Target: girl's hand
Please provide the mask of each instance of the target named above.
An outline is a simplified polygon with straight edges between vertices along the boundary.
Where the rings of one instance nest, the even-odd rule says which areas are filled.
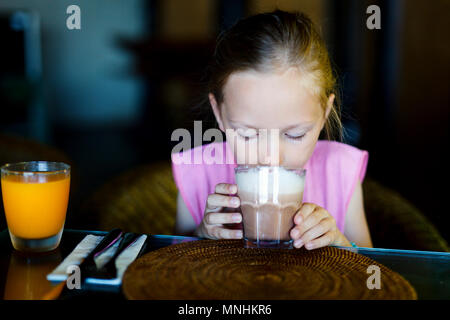
[[[195,234],[200,237],[215,239],[241,239],[243,236],[242,230],[233,229],[232,227],[242,221],[242,216],[238,209],[240,206],[240,199],[236,196],[231,196],[237,194],[237,185],[221,183],[216,185],[215,189],[215,193],[208,196],[204,216],[202,221],[195,231]],[[231,227],[226,225],[228,224],[232,224]],[[231,207],[233,212],[229,212]]]
[[[327,210],[317,205],[310,203],[303,203],[301,207],[296,214],[294,218],[295,227],[290,232],[291,237],[294,241],[294,248],[300,248],[304,245],[306,249],[310,250],[330,245],[343,246],[352,246],[346,238],[337,228],[335,220]]]

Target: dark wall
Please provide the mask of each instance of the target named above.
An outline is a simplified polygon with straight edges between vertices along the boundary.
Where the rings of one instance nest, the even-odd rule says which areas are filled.
[[[449,96],[450,80],[450,47],[444,36],[449,29],[449,1],[437,0],[432,2],[414,1],[360,1],[355,5],[354,1],[340,1],[340,9],[348,13],[350,21],[355,17],[354,11],[362,12],[370,4],[377,4],[381,7],[382,23],[382,30],[368,30],[361,15],[356,15],[360,28],[352,38],[357,42],[344,48],[338,46],[336,57],[354,57],[354,61],[338,60],[338,62],[347,61],[356,76],[356,87],[345,83],[343,89],[354,94],[354,104],[352,109],[358,119],[361,130],[360,147],[368,150],[370,154],[368,173],[384,184],[398,191],[425,213],[428,218],[437,226],[446,239],[450,239],[450,233],[446,227],[450,222],[445,206],[447,188],[445,182],[449,174],[448,163],[449,114],[450,106]]]
[[[445,38],[450,28],[450,1],[436,0],[428,3],[421,1],[404,1],[404,13],[402,29],[400,35],[401,44],[397,96],[397,106],[395,110],[395,142],[392,166],[394,172],[402,178],[394,184],[430,217],[443,234],[450,240],[450,233],[447,227],[450,223],[450,217],[446,208],[447,193],[449,189],[446,182],[449,175],[449,163],[448,150],[449,146],[450,94],[450,46]]]
[[[183,127],[192,130],[194,119],[204,119],[205,114],[192,108],[201,102],[203,70],[212,52],[217,34],[243,16],[276,8],[305,10],[322,31],[338,73],[341,87],[344,123],[347,132],[346,141],[370,152],[368,175],[399,192],[422,210],[449,241],[450,233],[446,227],[450,221],[445,207],[446,191],[445,182],[448,175],[449,101],[450,73],[448,40],[450,2],[446,0],[423,1],[419,0],[312,0],[306,1],[202,0],[187,2],[183,0],[79,1],[84,19],[82,31],[70,31],[65,28],[65,9],[71,2],[65,1],[52,5],[49,0],[34,2],[19,0],[0,2],[0,13],[21,8],[35,11],[41,16],[42,74],[40,80],[41,100],[29,103],[44,108],[41,117],[31,117],[26,128],[16,125],[14,133],[21,132],[36,140],[42,136],[29,129],[35,127],[43,132],[47,142],[66,152],[80,171],[80,193],[73,199],[86,199],[100,185],[124,171],[139,164],[169,159],[171,148],[170,135],[173,129]],[[366,9],[371,3],[381,7],[382,30],[368,30],[366,26]],[[1,118],[0,133],[5,133],[7,126],[8,119]],[[0,53],[3,65],[6,58],[3,49]],[[20,93],[26,85],[14,91]],[[34,124],[31,119],[42,119]]]

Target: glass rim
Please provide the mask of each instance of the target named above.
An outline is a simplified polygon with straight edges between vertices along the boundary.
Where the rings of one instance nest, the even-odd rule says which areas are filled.
[[[63,162],[39,160],[40,161],[26,161],[14,163],[6,163],[0,167],[0,172],[8,174],[21,175],[27,174],[28,175],[46,175],[61,174],[65,174],[70,173],[71,166]],[[61,169],[44,171],[27,169],[21,169],[17,168],[17,167],[35,164],[39,164],[42,163],[53,165],[57,167],[61,166]]]
[[[304,168],[298,167],[294,167],[278,165],[274,166],[270,165],[238,165],[238,166],[234,168],[235,173],[236,173],[251,169],[264,168],[281,168],[285,170],[290,171],[298,172],[301,174],[305,174],[307,170]]]

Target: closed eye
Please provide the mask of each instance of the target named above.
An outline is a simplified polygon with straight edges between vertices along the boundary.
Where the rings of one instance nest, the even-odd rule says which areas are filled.
[[[238,129],[237,132],[239,135],[247,141],[251,139],[256,138],[258,135],[257,131],[253,129]]]
[[[303,139],[303,137],[307,134],[297,135],[292,135],[285,133],[285,136],[289,139],[299,141]]]

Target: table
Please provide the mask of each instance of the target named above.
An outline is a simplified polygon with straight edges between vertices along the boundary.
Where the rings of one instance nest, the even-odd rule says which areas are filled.
[[[49,253],[31,256],[23,254],[14,250],[10,242],[8,230],[0,231],[0,297],[4,299],[37,299],[53,287],[46,279],[46,275],[52,271],[74,248],[87,234],[103,235],[107,232],[97,231],[75,230],[65,229],[63,235],[62,240],[58,249]],[[417,292],[419,299],[450,299],[450,253],[370,248],[344,248],[368,257],[399,273],[413,285]],[[124,299],[119,287],[109,289],[95,290],[64,290],[61,299],[88,299],[94,296],[112,299]],[[188,241],[198,241],[202,238],[162,235],[149,235],[148,243],[146,251],[156,250],[163,247]]]

